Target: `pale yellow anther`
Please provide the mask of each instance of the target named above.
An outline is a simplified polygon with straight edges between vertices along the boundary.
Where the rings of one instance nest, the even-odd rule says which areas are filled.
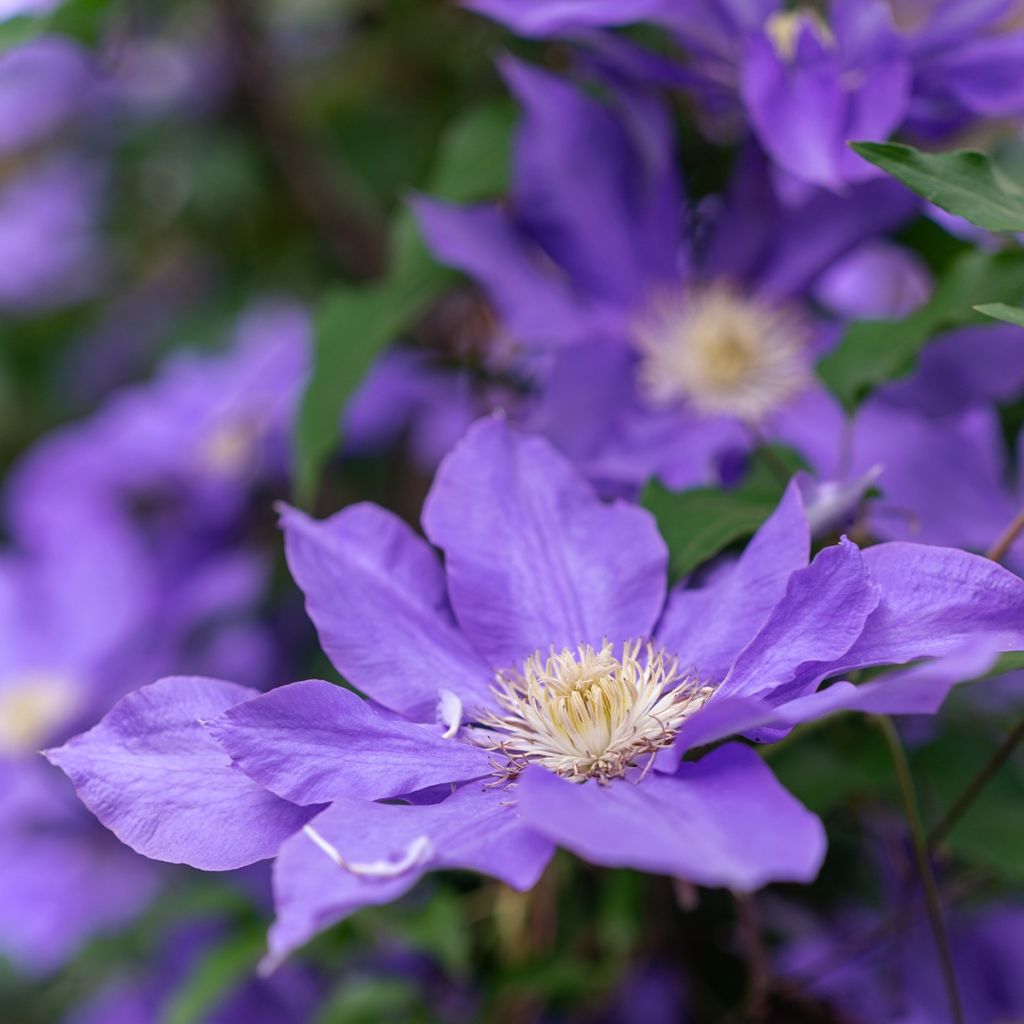
[[[794,10],[778,11],[769,16],[765,23],[764,29],[779,56],[786,62],[792,61],[795,56],[800,36],[805,27],[813,32],[823,46],[832,47],[835,43],[835,38],[830,28],[820,12],[812,8],[799,8]]]
[[[686,404],[703,413],[732,416],[751,422],[762,420],[810,383],[810,372],[805,355],[805,333],[798,318],[788,310],[742,294],[727,285],[714,285],[657,301],[635,325],[635,340],[642,357],[639,372],[640,386],[650,401],[657,405]]]
[[[255,461],[259,432],[257,425],[250,421],[229,421],[216,425],[201,442],[200,459],[205,469],[215,476],[237,476],[250,469]]]
[[[684,720],[703,706],[713,690],[678,672],[678,663],[650,645],[635,641],[625,644],[619,657],[609,642],[598,650],[588,645],[543,656],[539,651],[525,661],[522,672],[500,674],[495,693],[503,713],[487,715],[481,723],[480,742],[505,756],[505,762],[496,764],[501,775],[513,776],[528,764],[535,763],[573,781],[606,780],[622,776],[643,757],[669,745]]]
[[[0,681],[0,753],[15,755],[31,753],[50,741],[80,708],[81,692],[72,679],[59,673],[31,670],[11,679]]]

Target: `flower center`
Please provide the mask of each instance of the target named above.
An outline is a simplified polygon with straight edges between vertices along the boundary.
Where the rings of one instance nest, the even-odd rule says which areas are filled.
[[[599,651],[587,645],[543,656],[539,651],[525,661],[522,672],[499,673],[496,697],[505,714],[487,715],[480,724],[486,729],[485,745],[504,755],[508,762],[498,768],[503,777],[513,777],[532,762],[577,782],[594,778],[601,782],[625,775],[639,757],[669,746],[683,721],[702,707],[713,690],[678,672],[678,661],[637,640],[624,644],[621,655],[616,658],[612,644],[606,642]]]
[[[259,422],[254,418],[223,422],[215,426],[201,442],[199,456],[203,468],[214,477],[234,477],[242,475],[253,467],[257,458],[261,429]]]
[[[11,755],[26,754],[45,744],[80,708],[81,692],[72,680],[58,673],[34,671],[0,682],[0,753]]]
[[[726,285],[716,285],[690,292],[681,299],[657,302],[635,328],[636,341],[642,355],[638,379],[651,402],[664,405],[686,401],[702,412],[758,421],[781,405],[809,383],[809,372],[804,355],[805,334],[796,316],[788,310],[777,308],[759,299],[742,296]]]

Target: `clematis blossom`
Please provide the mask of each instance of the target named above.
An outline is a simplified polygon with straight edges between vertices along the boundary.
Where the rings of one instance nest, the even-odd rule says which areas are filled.
[[[427,241],[439,259],[470,275],[485,292],[519,351],[518,371],[533,384],[533,400],[519,416],[531,429],[546,434],[608,492],[634,492],[654,474],[675,488],[717,481],[722,461],[766,438],[797,447],[820,475],[831,476],[844,414],[812,372],[815,359],[835,338],[835,327],[812,314],[809,300],[824,275],[867,241],[913,217],[917,202],[900,186],[886,179],[865,183],[841,198],[819,190],[797,207],[784,208],[774,195],[762,155],[748,148],[723,198],[688,210],[675,163],[675,139],[665,110],[649,95],[625,88],[609,90],[608,104],[592,99],[566,80],[516,61],[504,61],[503,72],[524,113],[515,146],[513,185],[508,203],[461,206],[421,198],[414,204]],[[589,156],[596,144],[606,156],[597,167]]]
[[[932,138],[965,129],[982,118],[1021,116],[1024,100],[1019,66],[1024,52],[1024,35],[1011,0],[831,0],[826,4],[787,4],[780,0],[575,0],[468,0],[465,6],[503,23],[522,36],[570,38],[590,58],[639,79],[680,87],[695,95],[712,132],[737,134],[737,126],[747,125],[776,165],[781,192],[791,193],[795,184],[841,190],[876,173],[846,149],[849,139],[884,139],[897,132]],[[684,54],[678,68],[604,31],[636,23],[652,24],[666,30]]]
[[[880,713],[932,713],[955,683],[985,671],[996,650],[1019,648],[1024,637],[1024,582],[990,561],[959,551],[896,542],[862,551],[845,539],[811,559],[808,523],[796,484],[734,565],[703,588],[667,587],[667,550],[649,513],[628,503],[604,503],[546,439],[518,433],[499,417],[478,421],[441,465],[422,517],[429,544],[393,515],[371,504],[354,505],[320,523],[288,508],[283,511],[287,555],[326,653],[361,695],[324,681],[306,680],[260,695],[228,682],[199,678],[162,680],[124,698],[97,727],[47,754],[72,779],[84,803],[129,846],[151,857],[222,871],[275,855],[275,910],[267,966],[360,907],[391,901],[409,890],[425,872],[444,868],[477,871],[524,890],[537,882],[556,844],[595,864],[636,869],[744,891],[775,881],[810,882],[826,849],[822,824],[781,786],[757,752],[736,736],[771,739],[808,720],[847,708]],[[903,663],[935,658],[864,685],[823,681],[867,666]]]

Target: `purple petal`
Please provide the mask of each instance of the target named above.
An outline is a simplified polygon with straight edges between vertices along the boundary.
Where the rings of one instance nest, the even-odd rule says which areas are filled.
[[[242,772],[277,795],[298,804],[326,803],[345,796],[375,799],[398,796],[438,784],[479,777],[488,773],[488,751],[455,738],[442,738],[443,727],[416,724],[380,715],[370,703],[337,686],[318,680],[293,683],[236,705],[206,726]]]
[[[474,643],[495,667],[513,667],[536,650],[649,636],[664,602],[668,552],[649,513],[626,503],[602,504],[572,466],[543,439],[514,433],[502,420],[491,418],[476,423],[440,467],[422,517],[429,538],[445,551],[449,593],[458,619]]]
[[[979,403],[1013,401],[1024,388],[1024,332],[1015,325],[992,324],[968,327],[948,332],[928,344],[921,353],[916,370],[910,377],[895,381],[879,391],[876,401],[911,409],[932,417],[960,413]]]
[[[674,138],[663,115],[651,143],[642,146],[632,119],[615,113],[562,78],[521,62],[506,58],[500,67],[509,87],[524,111],[515,149],[515,206],[518,218],[554,261],[567,269],[577,288],[607,304],[626,305],[643,300],[651,284],[675,279],[675,257],[681,232],[682,201],[673,156]]]
[[[807,521],[797,484],[791,483],[777,509],[757,532],[736,564],[724,577],[701,589],[675,589],[657,631],[659,640],[669,651],[677,654],[685,665],[694,667],[702,680],[719,681],[723,679],[736,656],[755,635],[784,594],[791,574],[807,565],[810,547]]]
[[[892,541],[866,550],[863,555],[866,568],[881,594],[879,606],[869,618],[860,641],[844,655],[833,671],[876,664],[903,663],[916,658],[946,654],[980,638],[997,650],[1024,650],[1024,581],[988,559],[959,550]]]
[[[463,6],[505,24],[519,35],[542,37],[557,35],[580,28],[591,27],[610,27],[649,20],[668,4],[663,0],[467,0]]]
[[[619,780],[606,786],[573,783],[535,766],[525,770],[516,789],[522,819],[538,831],[592,863],[671,875],[705,886],[725,886],[746,892],[775,881],[811,882],[817,874],[825,852],[825,832],[819,820],[794,799],[779,783],[755,751],[737,744],[718,749],[699,761],[682,765],[677,775],[650,774],[638,782]]]
[[[905,317],[926,301],[931,291],[931,277],[926,267],[915,253],[898,245],[883,240],[873,239],[860,245],[826,271],[815,285],[815,298],[833,312],[844,319],[880,319]]]
[[[272,966],[321,931],[363,907],[390,902],[411,889],[427,870],[460,869],[484,873],[520,890],[530,889],[538,880],[552,854],[551,844],[523,826],[507,793],[470,784],[439,803],[415,806],[371,803],[349,800],[339,800],[310,823],[310,830],[295,836],[283,846],[275,866],[275,900],[278,916],[270,932],[268,966]],[[328,852],[331,847],[354,868],[392,864],[406,868],[374,877],[340,867]]]
[[[199,723],[254,695],[251,689],[219,680],[179,677],[162,680],[122,698],[97,726],[45,755],[68,775],[85,805],[124,843],[147,857],[214,871],[235,869],[275,855],[282,841],[308,821],[316,809],[299,808],[272,795],[231,766],[225,754]]]
[[[808,26],[801,29],[794,62],[786,63],[767,37],[755,37],[749,41],[742,77],[742,95],[758,139],[776,162],[799,179],[830,188],[842,185],[840,166],[846,111],[845,95],[840,83],[841,68],[833,55],[822,46]]]
[[[974,641],[946,657],[888,675],[876,681],[857,686],[845,681],[836,682],[827,688],[778,705],[756,697],[730,696],[715,698],[682,725],[671,748],[659,754],[656,765],[659,771],[674,772],[687,751],[737,735],[766,730],[784,730],[841,711],[858,711],[875,714],[902,715],[935,714],[951,689],[958,684],[978,677],[992,665],[995,655],[990,643]]]
[[[431,250],[441,261],[466,273],[480,284],[499,313],[506,331],[525,342],[573,341],[586,336],[588,324],[586,309],[572,294],[562,278],[551,272],[549,261],[534,242],[514,224],[508,214],[497,207],[488,205],[462,207],[426,198],[417,198],[412,204],[422,231]]]
[[[442,568],[430,547],[396,516],[368,503],[349,507],[320,523],[295,510],[284,507],[282,514],[287,558],[293,576],[305,594],[307,610],[317,628],[323,648],[346,679],[381,704],[409,717],[433,721],[440,688],[452,690],[469,706],[489,704],[491,672],[478,658],[451,618],[446,599]]]
[[[805,675],[816,666],[833,662],[847,652],[863,633],[867,617],[879,605],[879,590],[867,574],[861,550],[844,538],[839,544],[822,550],[808,567],[791,574],[784,597],[774,609],[760,631],[738,656],[722,686],[722,694],[771,696],[799,675]]]
[[[883,468],[878,483],[885,495],[870,506],[870,521],[873,534],[885,540],[911,539],[920,542],[985,550],[1011,520],[1019,504],[1006,479],[1005,444],[997,410],[989,407],[975,407],[960,414],[931,419],[917,412],[887,405],[884,401],[868,401],[857,414],[852,441],[852,467],[855,472],[874,465]]]

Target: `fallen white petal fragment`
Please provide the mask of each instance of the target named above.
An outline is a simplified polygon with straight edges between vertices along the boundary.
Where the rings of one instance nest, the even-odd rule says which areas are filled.
[[[347,861],[334,846],[310,825],[306,825],[303,829],[305,835],[340,868],[360,877],[383,879],[398,877],[425,863],[433,855],[434,847],[428,836],[422,835],[417,837],[410,842],[404,854],[397,860],[380,860],[362,863]]]
[[[437,714],[442,724],[446,727],[446,731],[442,734],[442,738],[449,739],[454,738],[462,724],[463,706],[461,699],[452,691],[442,688],[439,692],[439,699],[437,707]]]

